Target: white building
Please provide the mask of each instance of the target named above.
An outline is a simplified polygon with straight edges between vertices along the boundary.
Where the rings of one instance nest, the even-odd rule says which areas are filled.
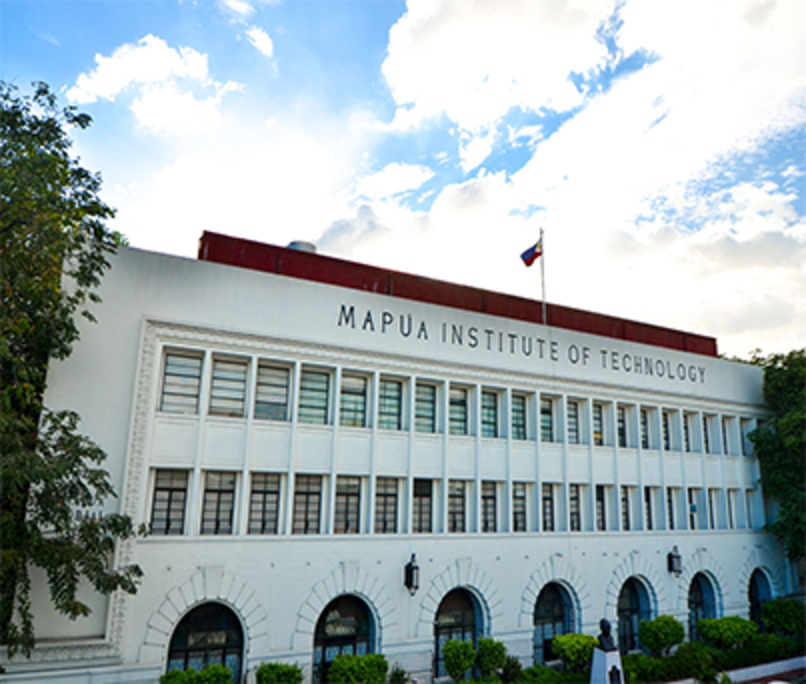
[[[355,264],[299,251],[205,233],[197,261],[121,248],[103,282],[97,325],[86,324],[70,359],[52,366],[46,404],[76,410],[83,418],[81,429],[108,451],[107,465],[120,498],[104,505],[152,525],[153,535],[120,545],[118,563],[138,562],[146,574],[137,596],[90,597],[93,616],[73,623],[51,612],[45,591],[34,592],[38,646],[32,658],[5,663],[7,682],[155,682],[169,667],[225,661],[243,675],[263,660],[298,662],[309,673],[339,652],[380,652],[423,682],[440,673],[440,644],[452,637],[495,636],[527,665],[551,659],[550,637],[565,630],[597,633],[600,618],[610,618],[623,649],[635,649],[638,620],[670,613],[689,626],[697,616],[755,615],[760,601],[791,591],[780,547],[763,531],[765,505],[746,435],[764,415],[759,368],[718,359],[713,339],[550,305],[545,327],[538,303]],[[413,556],[419,573],[417,590],[404,585],[404,568]]]

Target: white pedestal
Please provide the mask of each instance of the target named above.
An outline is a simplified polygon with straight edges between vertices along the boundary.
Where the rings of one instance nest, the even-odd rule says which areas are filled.
[[[618,650],[606,652],[595,647],[593,654],[593,658],[591,672],[590,684],[624,684],[624,677]]]

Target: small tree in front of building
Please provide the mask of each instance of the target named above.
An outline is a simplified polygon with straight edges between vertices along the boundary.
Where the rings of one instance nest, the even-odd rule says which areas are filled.
[[[446,671],[454,682],[458,682],[463,679],[469,670],[473,667],[476,656],[476,651],[471,641],[466,641],[450,640],[444,644],[442,648],[443,660]]]

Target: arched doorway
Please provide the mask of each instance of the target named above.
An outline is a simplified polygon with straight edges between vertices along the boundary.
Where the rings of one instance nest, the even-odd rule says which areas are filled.
[[[558,659],[554,653],[552,643],[554,636],[568,633],[573,631],[572,624],[573,614],[571,597],[566,589],[556,582],[551,582],[544,586],[539,595],[535,605],[534,616],[534,632],[533,651],[535,664],[544,664]]]
[[[454,589],[444,597],[437,611],[434,625],[435,635],[435,650],[434,677],[443,677],[447,675],[443,661],[442,649],[445,643],[451,640],[465,641],[472,640],[475,646],[477,638],[482,632],[482,622],[480,608],[476,599],[470,592],[464,589]]]
[[[337,655],[365,655],[374,651],[374,627],[370,610],[364,601],[353,595],[345,595],[332,600],[322,612],[316,626],[314,638],[314,674],[317,681],[326,681],[327,670]]]
[[[761,630],[763,627],[761,618],[763,602],[764,603],[772,599],[772,594],[770,584],[768,579],[764,572],[757,568],[752,574],[750,580],[748,590],[748,598],[750,606],[750,619],[756,623]]]
[[[625,654],[638,648],[638,625],[641,621],[651,619],[650,599],[647,590],[637,578],[631,577],[624,584],[619,595],[617,606],[619,649],[621,653]]]
[[[221,664],[230,668],[234,682],[240,682],[242,671],[243,631],[239,620],[233,611],[222,604],[211,602],[200,605],[185,615],[175,629],[170,643],[167,670],[184,670],[191,666],[197,671],[215,664]]]
[[[699,640],[699,635],[697,629],[697,621],[704,618],[712,618],[716,617],[716,607],[715,594],[712,583],[704,573],[699,572],[693,577],[689,589],[688,597],[689,619],[689,640],[694,641]]]

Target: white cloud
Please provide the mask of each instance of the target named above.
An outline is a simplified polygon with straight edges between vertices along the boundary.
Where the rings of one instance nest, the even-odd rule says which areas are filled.
[[[371,199],[381,199],[405,192],[417,189],[434,176],[434,172],[425,166],[396,163],[390,163],[380,171],[359,180],[356,186],[355,195]]]
[[[273,43],[269,35],[262,29],[252,25],[246,32],[248,38],[254,47],[267,57],[272,57],[274,48]]]
[[[253,15],[255,10],[252,4],[246,0],[218,0],[218,4],[223,12],[241,21],[245,21]]]

